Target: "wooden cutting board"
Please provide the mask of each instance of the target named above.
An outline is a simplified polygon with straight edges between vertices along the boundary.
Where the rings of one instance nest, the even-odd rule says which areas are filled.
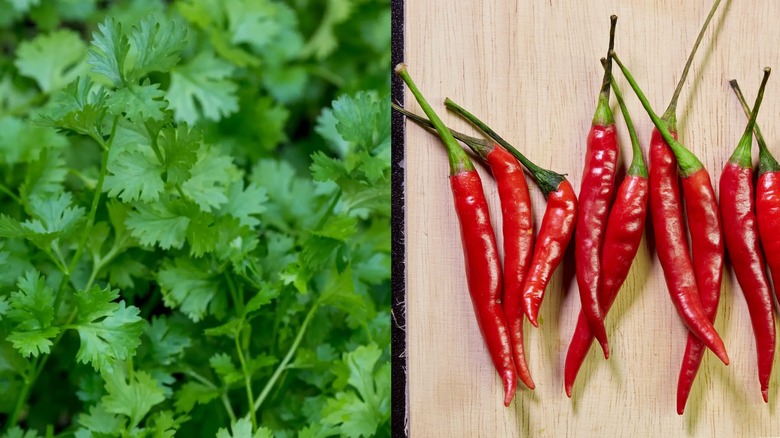
[[[534,329],[526,321],[526,352],[537,390],[520,389],[510,407],[504,409],[502,388],[478,330],[467,289],[461,243],[449,185],[447,158],[439,139],[407,121],[405,149],[405,215],[408,390],[408,431],[412,437],[630,436],[780,436],[780,391],[776,369],[770,382],[770,403],[762,402],[756,370],[756,348],[745,301],[730,266],[726,266],[716,328],[724,339],[732,361],[728,368],[707,352],[683,417],[674,411],[677,380],[687,332],[671,303],[658,260],[646,233],[631,271],[606,322],[613,356],[607,361],[592,347],[569,400],[563,390],[563,362],[580,306],[571,258],[555,272],[542,307],[540,328]],[[708,0],[659,0],[517,1],[430,0],[405,2],[405,60],[416,83],[448,125],[476,136],[476,132],[442,105],[448,96],[484,119],[499,133],[540,165],[566,174],[579,193],[585,145],[602,74],[599,58],[606,55],[610,14],[618,14],[616,49],[660,114],[666,108],[689,51],[712,3]],[[724,0],[705,36],[680,99],[678,111],[680,138],[708,168],[716,191],[722,169],[746,126],[746,119],[727,82],[736,77],[751,105],[765,66],[775,67],[758,120],[774,154],[780,157],[780,1]],[[652,124],[618,70],[615,75],[627,100],[646,156]],[[479,166],[496,230],[501,230],[499,202],[494,181],[484,166]],[[623,120],[613,98],[621,143],[620,165],[625,169],[630,158],[630,144]],[[537,231],[546,205],[540,191],[529,181]],[[422,113],[409,93],[405,94],[407,108]]]

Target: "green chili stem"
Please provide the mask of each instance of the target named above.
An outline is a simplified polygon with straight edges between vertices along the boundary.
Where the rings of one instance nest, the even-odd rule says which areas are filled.
[[[664,121],[658,117],[651,107],[648,100],[628,70],[613,51],[611,53],[613,58],[618,65],[637,96],[658,130],[661,134],[674,154],[678,161],[678,165],[681,171],[683,178],[689,176],[703,168],[703,165],[695,155],[673,137]]]
[[[771,72],[771,68],[765,67],[763,78],[759,88],[754,107],[744,132],[738,144],[729,160],[730,163],[734,163],[744,168],[752,168],[752,136],[753,131],[756,126],[756,121],[763,98],[765,87]]]
[[[754,127],[754,131],[759,148],[759,175],[768,172],[780,171],[780,165],[768,149],[766,142],[759,128],[757,122]],[[731,80],[730,85],[734,91],[747,117],[751,117],[751,111],[736,80]]]
[[[636,175],[644,178],[648,178],[648,173],[637,134],[623,97],[614,78],[614,76],[610,75],[611,85],[619,105],[628,130],[632,146],[632,161],[628,171],[628,175]],[[601,60],[603,66],[606,68],[608,63],[607,59],[603,58]]]

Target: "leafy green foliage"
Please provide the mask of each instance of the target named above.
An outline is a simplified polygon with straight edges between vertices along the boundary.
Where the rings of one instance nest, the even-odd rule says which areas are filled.
[[[390,221],[389,71],[389,3],[375,0],[304,1],[288,3],[275,0],[139,0],[112,2],[89,0],[0,0],[0,36],[6,47],[0,58],[0,277],[0,435],[27,438],[57,434],[81,437],[170,437],[174,436],[261,437],[389,436],[389,293]]]

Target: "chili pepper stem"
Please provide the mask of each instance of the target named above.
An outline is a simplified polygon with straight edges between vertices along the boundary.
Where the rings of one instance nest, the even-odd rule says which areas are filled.
[[[765,173],[780,171],[780,165],[771,153],[768,148],[765,140],[757,123],[754,125],[754,132],[759,148],[759,176]],[[734,91],[746,115],[749,117],[751,116],[751,110],[747,104],[736,79],[732,79],[729,83],[731,87]]]
[[[696,40],[687,60],[680,78],[667,108],[661,118],[667,125],[667,128],[671,131],[676,131],[676,125],[677,121],[676,114],[676,110],[677,104],[681,91],[691,67],[693,59],[702,40],[708,26],[720,4],[721,0],[715,0],[702,27],[701,28]]]
[[[566,178],[562,175],[552,171],[539,167],[528,159],[520,152],[474,115],[457,104],[449,98],[445,98],[445,105],[452,110],[464,117],[482,131],[488,136],[510,152],[527,168],[546,198],[552,192],[556,191],[558,187]]]
[[[648,172],[636,131],[621,92],[614,78],[614,76],[610,75],[611,86],[613,90],[628,130],[632,147],[632,161],[627,173],[629,175],[637,175],[644,178],[648,178]],[[601,58],[602,65],[606,68],[609,62],[606,58]]]
[[[683,177],[689,176],[703,168],[703,165],[699,159],[683,145],[676,140],[671,133],[667,124],[657,116],[650,105],[648,100],[629,71],[621,61],[613,50],[610,53],[637,96],[656,127],[663,137],[671,149],[677,159]]]
[[[614,124],[614,118],[611,110],[609,106],[609,102],[611,82],[611,69],[612,65],[611,58],[607,56],[606,66],[598,99],[597,106],[592,123],[599,126],[606,126]],[[611,15],[610,20],[610,32],[608,53],[614,49],[615,34],[617,15]]]
[[[752,168],[752,156],[751,152],[752,146],[752,136],[753,131],[756,126],[756,121],[757,117],[763,97],[766,85],[771,72],[771,68],[767,67],[763,69],[764,74],[756,99],[753,110],[748,123],[738,145],[731,156],[729,162],[734,163],[744,168]]]
[[[427,102],[408,73],[406,65],[400,62],[395,68],[395,73],[404,81],[411,91],[435,128],[439,133],[446,148],[450,165],[450,174],[455,175],[461,172],[474,170],[473,164],[465,152],[456,142],[453,136]]]

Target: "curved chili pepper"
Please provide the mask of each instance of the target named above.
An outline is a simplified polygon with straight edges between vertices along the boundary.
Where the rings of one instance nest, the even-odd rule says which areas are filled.
[[[780,166],[767,147],[766,143],[757,123],[753,129],[759,148],[759,161],[758,180],[756,190],[756,216],[761,246],[772,276],[776,296],[780,299],[778,292],[780,288],[780,238],[778,238],[778,230],[780,230]],[[736,80],[731,80],[730,84],[734,90],[747,116],[750,117],[751,113],[740,90]]]
[[[657,251],[673,303],[688,329],[706,344],[726,365],[729,361],[723,341],[705,314],[697,284],[698,279],[687,251],[686,238],[679,206],[676,202],[679,198],[679,192],[670,187],[672,179],[653,180],[653,167],[650,168],[650,207],[656,233]],[[652,110],[649,103],[630,73],[613,51],[612,56],[618,65],[668,146],[676,157],[683,181],[683,189],[686,193],[686,207],[689,217],[707,221],[705,223],[691,222],[693,228],[706,228],[707,232],[708,245],[722,248],[722,242],[717,205],[714,201],[714,193],[708,173],[696,156],[675,139],[665,123]],[[708,247],[707,251],[718,252]],[[676,193],[677,199],[671,197]]]
[[[639,247],[644,231],[648,201],[648,174],[634,126],[617,85],[611,77],[613,89],[619,104],[631,138],[633,157],[627,175],[618,189],[615,202],[609,215],[602,248],[600,265],[601,271],[598,293],[599,302],[605,316],[613,304],[619,290],[626,278]],[[582,311],[581,311],[566,357],[564,371],[564,386],[567,396],[571,397],[572,389],[578,373],[594,340],[594,335]]]
[[[564,176],[537,166],[475,116],[447,98],[444,105],[463,116],[516,157],[529,171],[547,199],[547,207],[544,214],[537,239],[531,264],[523,286],[524,311],[532,324],[538,328],[538,314],[545,290],[553,273],[559,264],[572,237],[577,216],[577,198],[570,183]]]
[[[720,201],[721,213],[725,224],[724,232],[732,266],[746,300],[756,341],[758,374],[763,400],[768,402],[768,386],[774,358],[776,332],[773,311],[772,296],[764,270],[764,259],[761,251],[754,207],[753,171],[751,151],[753,130],[759,110],[770,69],[766,68],[754,107],[745,131],[724,169],[720,181]]]
[[[500,261],[494,231],[490,221],[490,215],[480,178],[467,154],[457,144],[451,133],[439,118],[416,87],[403,63],[395,67],[395,73],[402,78],[435,127],[447,149],[450,166],[450,182],[460,226],[461,236],[466,264],[466,274],[468,286],[479,327],[495,367],[503,382],[505,392],[504,405],[508,406],[514,396],[517,377],[508,327],[501,303],[502,282]]]
[[[504,289],[502,303],[507,320],[514,354],[514,360],[520,380],[530,389],[535,388],[524,354],[523,326],[524,314],[522,309],[521,288],[530,264],[533,250],[533,223],[529,191],[522,168],[515,157],[497,144],[472,137],[450,129],[454,137],[468,145],[477,155],[489,164],[497,183],[502,209],[504,245]],[[391,103],[392,107],[420,125],[429,129],[434,129],[430,121]]]
[[[611,61],[608,57],[596,110],[587,139],[587,145],[579,197],[579,209],[574,238],[576,275],[583,314],[596,338],[601,345],[605,358],[610,355],[602,310],[599,300],[598,291],[600,267],[600,253],[613,193],[619,147],[616,128],[609,103],[611,68]],[[611,15],[609,50],[613,49],[617,16]]]

